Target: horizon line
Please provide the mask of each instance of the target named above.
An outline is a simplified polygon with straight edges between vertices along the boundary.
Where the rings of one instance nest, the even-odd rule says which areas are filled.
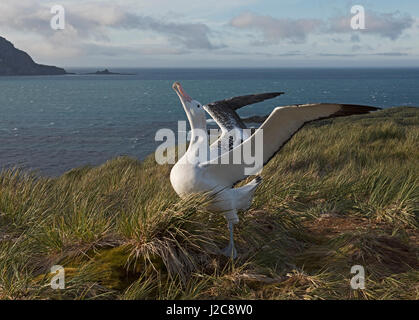
[[[355,67],[351,66],[298,66],[286,67],[280,66],[276,67],[256,66],[251,67],[239,66],[212,66],[198,67],[194,66],[184,67],[171,67],[167,66],[163,67],[155,67],[133,66],[131,67],[125,66],[64,66],[61,68],[70,69],[112,69],[149,69],[147,70],[156,69],[200,69],[198,70],[207,69],[235,69],[250,70],[257,69],[261,70],[286,69],[419,69],[419,66],[359,66]]]

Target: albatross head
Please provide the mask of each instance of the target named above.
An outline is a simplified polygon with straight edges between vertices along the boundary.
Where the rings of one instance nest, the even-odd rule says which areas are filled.
[[[203,108],[202,104],[197,101],[192,99],[184,90],[179,82],[175,82],[172,87],[175,91],[179,97],[184,108],[186,114],[191,125],[192,129],[206,129],[206,120],[205,111]]]

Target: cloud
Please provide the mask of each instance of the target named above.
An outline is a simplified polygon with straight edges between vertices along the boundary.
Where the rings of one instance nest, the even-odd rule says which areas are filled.
[[[129,29],[149,30],[168,36],[171,43],[180,43],[185,47],[191,49],[206,49],[210,50],[224,47],[224,45],[214,45],[209,39],[209,35],[211,32],[210,28],[206,25],[202,23],[185,23],[163,22],[151,17],[134,15],[135,14],[127,14],[114,26],[117,27]]]
[[[365,23],[366,29],[357,31],[367,34],[376,35],[393,40],[398,39],[404,31],[412,27],[415,20],[410,15],[397,12],[391,13],[379,13],[368,10],[365,14]],[[329,21],[329,27],[327,31],[335,33],[353,33],[354,31],[351,27],[351,16],[341,16],[332,18]]]
[[[366,8],[366,30],[352,30],[350,26],[351,15],[336,14],[330,7],[322,15],[316,13],[303,19],[291,18],[293,14],[301,16],[292,5],[282,4],[284,10],[281,17],[274,15],[279,5],[267,4],[262,6],[258,0],[217,0],[213,2],[191,2],[187,0],[158,0],[154,1],[142,0],[63,0],[57,1],[66,8],[66,28],[62,31],[55,31],[50,28],[51,6],[57,2],[30,0],[0,0],[0,34],[10,39],[17,47],[29,53],[40,63],[63,65],[115,64],[166,65],[199,65],[199,60],[205,65],[207,60],[214,64],[229,65],[225,59],[248,66],[244,59],[266,61],[309,60],[317,57],[319,61],[334,60],[334,56],[351,61],[351,56],[368,57],[372,62],[374,53],[377,61],[385,60],[404,61],[403,56],[418,57],[418,48],[405,49],[418,36],[419,18],[412,19],[413,10],[407,14],[397,13],[378,13]],[[256,11],[242,12],[243,8]]]
[[[141,55],[175,55],[186,54],[191,52],[185,49],[169,47],[156,46],[154,45],[141,48],[130,46],[109,45],[89,43],[83,47],[83,53],[93,56],[98,56],[119,57]]]
[[[255,42],[255,44],[278,43],[283,40],[289,40],[293,42],[303,42],[309,33],[316,31],[321,25],[323,21],[316,19],[279,19],[264,15],[259,15],[248,12],[249,13],[244,13],[234,18],[230,21],[230,25],[239,29],[255,30],[262,33],[262,39]]]
[[[272,58],[275,57],[292,57],[301,56],[305,55],[305,54],[297,50],[292,51],[282,52],[277,53],[273,52],[268,52],[252,51],[251,54],[253,56],[259,56]],[[240,51],[228,49],[229,50],[220,50],[218,53],[222,55],[231,56],[248,56],[250,52],[246,51]]]
[[[304,42],[310,34],[316,33],[325,35],[346,33],[351,34],[351,42],[360,42],[360,38],[359,34],[369,34],[375,35],[393,40],[397,40],[402,35],[404,31],[410,28],[414,25],[415,19],[408,14],[392,13],[379,13],[371,11],[367,11],[365,19],[366,23],[366,29],[355,31],[351,28],[351,22],[352,16],[345,16],[333,17],[325,20],[317,19],[280,19],[267,15],[259,15],[251,12],[243,13],[231,19],[230,25],[237,29],[248,30],[254,30],[261,33],[261,38],[251,43],[255,45],[265,45],[268,43],[275,44],[285,40],[297,43]],[[337,38],[332,38],[332,41],[339,42]],[[355,35],[354,32],[360,32]]]
[[[382,52],[378,53],[354,53],[350,54],[332,53],[321,53],[317,54],[318,56],[325,57],[349,57],[368,56],[382,56],[393,57],[408,56],[408,54],[407,53],[397,52]]]
[[[327,57],[354,57],[358,55],[356,54],[348,54],[332,53],[321,53],[317,55],[320,55],[318,56]]]
[[[0,4],[0,27],[36,33],[53,40],[58,40],[57,33],[63,34],[74,41],[82,41],[86,39],[91,39],[103,41],[109,41],[109,35],[111,30],[128,30],[147,31],[164,36],[173,45],[189,49],[202,49],[209,50],[218,49],[224,45],[214,45],[210,39],[211,30],[205,23],[173,22],[159,19],[149,16],[142,16],[134,14],[127,8],[107,2],[87,2],[64,6],[66,17],[66,26],[65,30],[58,32],[51,29],[49,22],[52,16],[49,6],[29,0],[12,1],[8,0],[2,0]]]
[[[408,56],[408,54],[407,53],[397,52],[384,52],[380,53],[375,53],[371,55],[386,56],[393,56],[397,57],[402,56]]]
[[[356,50],[356,52],[365,51],[374,51],[374,48],[371,46],[367,44],[354,44],[353,46],[352,44],[351,50],[355,52]]]

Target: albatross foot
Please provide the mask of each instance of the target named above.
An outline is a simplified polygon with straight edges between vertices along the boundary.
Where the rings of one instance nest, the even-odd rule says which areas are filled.
[[[237,253],[236,249],[234,245],[229,244],[228,246],[224,248],[221,252],[223,255],[233,259],[236,259],[237,257]]]

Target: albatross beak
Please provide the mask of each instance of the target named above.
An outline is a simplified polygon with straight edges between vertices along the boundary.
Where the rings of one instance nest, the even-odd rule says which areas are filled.
[[[179,82],[175,82],[172,87],[181,99],[185,101],[190,102],[192,101],[192,99],[183,89],[180,83]]]

